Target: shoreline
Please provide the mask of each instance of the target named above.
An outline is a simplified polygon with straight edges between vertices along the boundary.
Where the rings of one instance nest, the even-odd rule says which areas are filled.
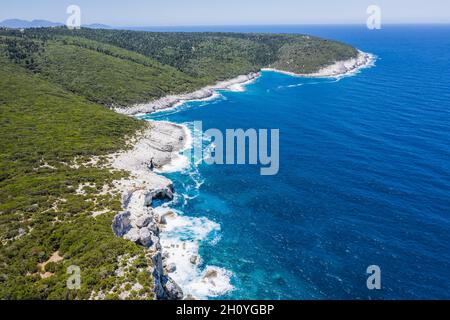
[[[253,72],[246,75],[241,75],[229,80],[221,81],[213,85],[206,86],[200,89],[190,93],[186,93],[169,95],[147,103],[137,104],[130,107],[118,107],[112,108],[115,112],[126,115],[134,116],[136,115],[149,114],[170,109],[175,108],[189,101],[204,101],[218,97],[217,91],[224,90],[229,90],[237,92],[244,91],[243,87],[251,83],[261,76],[261,72],[267,71],[280,73],[295,77],[328,78],[340,78],[354,74],[365,68],[372,66],[376,59],[375,55],[358,50],[358,57],[337,62],[325,67],[314,73],[302,74],[271,68],[263,68],[258,72]]]
[[[303,74],[286,71],[281,70],[272,68],[264,68],[260,70],[263,71],[275,72],[295,77],[328,78],[341,78],[347,76],[352,75],[358,72],[362,69],[372,66],[376,59],[376,57],[372,54],[368,53],[358,50],[358,57],[350,59],[336,62],[330,65],[325,67],[314,73],[307,74]]]
[[[151,256],[152,266],[152,273],[154,284],[154,292],[157,299],[182,300],[184,296],[182,289],[170,276],[165,263],[165,257],[162,248],[160,234],[167,224],[166,217],[158,212],[154,205],[154,201],[171,201],[174,197],[173,184],[171,180],[149,169],[152,160],[156,168],[162,168],[172,162],[184,148],[188,147],[189,139],[185,128],[181,125],[168,122],[154,122],[149,122],[148,128],[138,137],[132,140],[133,148],[124,152],[110,155],[110,165],[113,169],[127,171],[131,177],[114,182],[115,187],[122,195],[122,211],[116,214],[112,222],[112,230],[116,236],[126,239],[146,248],[147,253]]]
[[[112,224],[113,231],[117,236],[127,239],[145,247],[151,255],[153,266],[154,291],[157,299],[179,300],[184,299],[204,299],[210,296],[218,296],[233,289],[230,283],[232,272],[218,267],[206,265],[203,271],[196,267],[203,261],[199,255],[199,243],[205,240],[206,235],[213,230],[220,230],[220,226],[206,219],[202,221],[202,227],[194,241],[185,241],[172,236],[166,238],[165,234],[177,228],[198,227],[198,218],[191,218],[180,214],[169,206],[170,202],[154,207],[152,205],[154,199],[172,201],[177,196],[173,188],[173,182],[161,174],[181,171],[189,165],[189,160],[180,153],[191,148],[193,143],[192,133],[188,127],[184,125],[165,121],[146,120],[150,125],[140,137],[129,142],[134,146],[132,150],[112,155],[111,166],[115,169],[124,170],[130,173],[130,178],[116,181],[116,187],[122,194],[122,205],[124,210],[116,215]],[[147,114],[174,108],[189,101],[209,100],[215,98],[218,90],[245,91],[244,87],[261,76],[261,72],[244,75],[203,88],[192,93],[168,96],[147,104],[136,105],[129,108],[114,109],[116,112],[131,116]],[[372,66],[376,56],[360,51],[358,57],[330,65],[313,74],[304,75],[268,68],[260,70],[281,73],[298,77],[343,77],[357,73],[361,69]],[[152,159],[156,169],[152,172],[148,167]],[[200,294],[194,296],[191,291],[195,287]],[[183,293],[183,288],[189,291]]]
[[[197,218],[186,216],[171,207],[172,202],[182,195],[175,192],[172,181],[161,174],[181,171],[190,166],[189,159],[183,160],[185,156],[181,153],[193,147],[193,134],[187,126],[170,122],[150,120],[148,128],[137,138],[130,142],[133,146],[132,150],[110,155],[110,164],[112,168],[129,172],[131,177],[114,182],[115,188],[122,193],[122,211],[116,214],[112,222],[112,230],[116,236],[121,237],[145,248],[153,265],[151,273],[154,281],[155,298],[164,300],[203,299],[224,294],[233,289],[230,282],[231,272],[222,268],[209,265],[203,267],[198,245],[207,238],[209,234],[220,230],[220,225],[203,217]],[[179,235],[180,231],[194,234],[194,239],[187,240]],[[148,167],[152,158],[156,168],[152,172]]]
[[[260,76],[259,71],[245,75],[241,75],[229,80],[219,82],[214,85],[207,86],[193,92],[175,95],[169,95],[148,103],[139,104],[126,108],[112,108],[115,112],[127,115],[147,114],[172,108],[174,108],[189,101],[200,101],[214,98],[218,90],[244,91],[242,87],[254,81]]]

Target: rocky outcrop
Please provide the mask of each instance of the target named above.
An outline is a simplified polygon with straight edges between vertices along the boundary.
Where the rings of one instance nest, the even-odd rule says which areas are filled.
[[[173,211],[169,211],[167,212],[160,214],[162,215],[157,216],[157,220],[160,225],[166,225],[167,223],[167,218],[169,218],[175,216],[175,213]]]
[[[163,263],[164,258],[160,242],[160,218],[152,206],[155,199],[171,201],[174,196],[172,182],[166,178],[158,175],[150,170],[148,164],[152,161],[157,167],[166,165],[183,147],[187,139],[185,130],[178,125],[161,122],[154,122],[141,139],[136,142],[133,149],[121,154],[113,155],[112,166],[117,169],[129,171],[131,175],[130,179],[126,179],[116,182],[116,187],[122,191],[122,204],[124,211],[118,213],[113,219],[112,228],[115,235],[131,241],[146,248],[150,254],[153,267],[154,288],[157,299],[183,299],[183,293],[180,287],[168,276]],[[168,271],[175,270],[177,266],[171,266]]]
[[[183,292],[179,285],[172,279],[169,277],[165,277],[164,282],[164,286],[166,289],[167,298],[171,300],[182,300],[184,296]]]
[[[130,231],[131,227],[131,221],[130,219],[131,213],[127,211],[123,211],[116,215],[113,220],[112,228],[116,236],[121,237],[122,237]]]
[[[151,215],[146,215],[139,217],[136,221],[136,227],[138,228],[142,228],[147,227],[150,223],[154,222],[153,216]]]
[[[337,61],[329,65],[324,67],[316,72],[306,74],[296,73],[289,71],[282,70],[271,68],[263,68],[262,71],[272,71],[285,74],[292,76],[304,77],[333,78],[337,78],[341,77],[358,72],[361,69],[368,67],[372,65],[376,59],[374,55],[360,51],[358,51],[358,55],[355,57],[347,60]]]
[[[190,263],[194,265],[195,265],[197,264],[199,259],[197,255],[192,255],[190,258]]]
[[[150,191],[138,190],[132,192],[128,202],[127,211],[121,212],[115,216],[112,225],[112,229],[117,236],[122,237],[146,248],[152,253],[154,286],[157,299],[182,299],[183,295],[182,291],[167,274],[174,271],[177,267],[171,265],[167,268],[163,268],[163,259],[162,250],[159,237],[160,231],[158,224],[155,218],[159,218],[154,213],[152,208],[148,206],[150,197],[164,198],[171,199],[173,194],[170,188],[158,188]]]

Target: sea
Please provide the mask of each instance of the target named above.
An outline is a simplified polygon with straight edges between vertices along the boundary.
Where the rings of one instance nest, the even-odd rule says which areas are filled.
[[[258,165],[211,165],[191,159],[178,169],[163,173],[173,181],[177,197],[170,203],[161,204],[178,214],[168,224],[161,238],[177,268],[171,275],[188,295],[203,299],[450,299],[450,25],[383,25],[381,31],[359,26],[258,26],[169,28],[156,31],[216,31],[308,34],[345,42],[376,56],[375,64],[357,73],[339,78],[302,78],[266,71],[255,81],[238,90],[219,91],[214,99],[187,102],[173,109],[139,117],[144,119],[169,121],[186,125],[193,132],[195,121],[202,121],[203,129],[280,129],[280,167],[278,175],[262,176]],[[208,143],[208,136],[204,141],[193,141],[191,145]],[[370,286],[375,276],[379,287]]]

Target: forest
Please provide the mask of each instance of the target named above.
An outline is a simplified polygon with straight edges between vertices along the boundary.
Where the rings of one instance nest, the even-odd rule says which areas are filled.
[[[0,45],[10,60],[24,67],[49,81],[57,84],[74,93],[79,94],[94,102],[109,106],[127,106],[131,104],[147,102],[167,95],[193,91],[209,84],[257,71],[264,67],[272,67],[287,71],[304,74],[312,73],[339,60],[345,60],[357,56],[357,50],[350,46],[338,42],[305,35],[250,34],[228,33],[162,33],[113,30],[91,29],[69,30],[62,27],[18,30],[12,29],[0,29]]]

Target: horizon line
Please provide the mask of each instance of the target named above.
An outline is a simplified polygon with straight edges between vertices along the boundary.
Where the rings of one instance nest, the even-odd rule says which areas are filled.
[[[260,23],[256,24],[196,24],[188,25],[190,24],[170,25],[135,25],[113,24],[98,22],[88,23],[82,24],[82,26],[97,25],[102,25],[115,28],[179,28],[212,27],[272,27],[295,26],[365,26],[365,22],[327,22],[323,23],[319,22],[309,23],[272,23],[264,24]],[[405,26],[412,25],[450,25],[450,21],[444,22],[432,22],[420,21],[418,22],[386,22],[382,25],[392,26],[405,25]],[[39,21],[44,21],[57,24],[65,25],[65,23],[57,21],[57,22],[45,19],[39,18],[31,20],[16,18],[7,18],[0,21],[0,23],[10,20],[19,20],[28,22]]]

